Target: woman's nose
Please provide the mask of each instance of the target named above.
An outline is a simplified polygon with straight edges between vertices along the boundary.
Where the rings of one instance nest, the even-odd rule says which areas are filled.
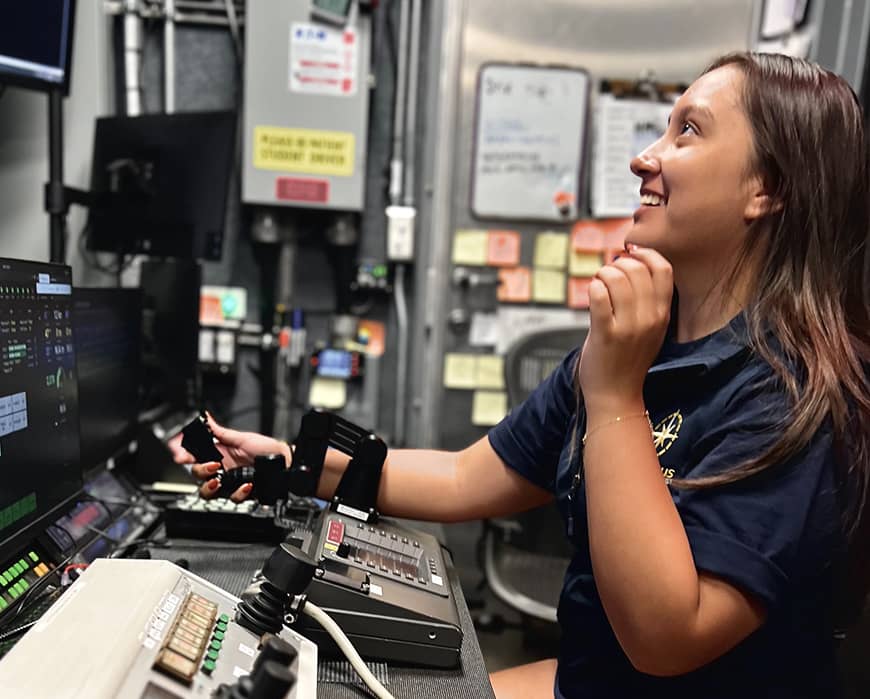
[[[650,148],[647,148],[631,160],[630,167],[632,173],[639,177],[649,174],[653,174],[659,171],[660,165],[658,158],[652,153]]]

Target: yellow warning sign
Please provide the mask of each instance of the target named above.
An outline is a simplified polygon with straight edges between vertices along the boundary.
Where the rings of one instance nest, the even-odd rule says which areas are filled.
[[[323,175],[344,176],[353,176],[355,143],[353,133],[304,129],[294,129],[264,126],[256,126],[254,130],[254,168]]]

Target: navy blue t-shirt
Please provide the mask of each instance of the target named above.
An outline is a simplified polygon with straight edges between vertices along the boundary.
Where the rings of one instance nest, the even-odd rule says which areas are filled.
[[[605,615],[592,575],[583,487],[571,502],[567,494],[582,457],[579,438],[585,427],[585,414],[577,406],[573,374],[577,353],[575,349],[537,390],[488,433],[491,445],[505,463],[533,483],[554,493],[564,520],[573,519],[572,542],[576,551],[566,574],[558,612],[562,635],[555,696],[579,699],[657,697],[672,699],[833,697],[839,695],[830,612],[834,581],[831,562],[842,543],[835,492],[834,453],[830,429],[822,429],[802,452],[788,462],[746,482],[702,490],[670,489],[684,525],[697,568],[723,578],[758,598],[766,607],[767,619],[763,626],[724,656],[691,673],[677,677],[656,678],[636,671],[621,649]],[[723,472],[761,453],[776,439],[786,408],[785,392],[775,379],[772,368],[747,349],[745,320],[741,314],[724,328],[705,338],[681,344],[666,340],[644,383],[644,398],[654,429],[653,437],[664,478],[691,478]],[[579,429],[571,459],[572,432]]]

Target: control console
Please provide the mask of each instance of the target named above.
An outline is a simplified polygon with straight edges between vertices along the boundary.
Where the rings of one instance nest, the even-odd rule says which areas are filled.
[[[239,599],[195,575],[165,561],[97,559],[0,662],[0,685],[9,696],[59,696],[98,699],[117,697],[187,698],[216,696],[237,699],[297,699],[316,696],[317,647],[310,641],[286,627],[277,634],[256,635],[235,621]]]

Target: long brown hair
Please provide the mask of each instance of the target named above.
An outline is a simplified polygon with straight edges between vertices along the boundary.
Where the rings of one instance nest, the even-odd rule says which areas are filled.
[[[742,103],[754,138],[752,170],[761,176],[776,205],[752,226],[734,269],[753,261],[753,285],[744,310],[752,349],[771,366],[787,393],[790,407],[778,428],[778,438],[762,455],[715,476],[673,482],[679,488],[704,488],[725,485],[751,477],[784,462],[804,448],[824,424],[831,427],[841,469],[838,474],[840,502],[849,549],[844,577],[854,613],[870,582],[868,495],[870,491],[870,290],[868,286],[868,236],[870,232],[870,192],[864,116],[855,93],[841,77],[810,62],[781,55],[744,52],[721,56],[705,72],[732,65],[744,73]],[[772,347],[767,333],[772,333],[778,346]]]

